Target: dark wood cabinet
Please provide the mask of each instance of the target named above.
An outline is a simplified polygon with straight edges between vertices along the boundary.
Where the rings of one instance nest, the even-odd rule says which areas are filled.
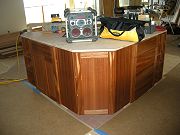
[[[54,48],[34,41],[28,40],[30,39],[23,38],[24,55],[26,67],[27,71],[28,81],[37,87],[40,91],[54,100],[54,101],[59,102],[59,91],[56,74],[56,70],[55,63],[54,58],[55,60]]]
[[[34,41],[31,42],[32,48],[32,52],[34,64],[35,73],[36,77],[36,87],[40,90],[45,94],[57,102],[59,102],[59,95],[57,79],[56,74],[56,64],[54,59],[56,59],[55,56],[54,48]]]
[[[81,86],[80,92],[81,90],[83,97],[84,95],[83,102],[84,103],[83,106],[84,114],[95,114],[99,113],[104,114],[108,114],[108,98],[109,82],[108,78],[109,70],[108,61],[109,63],[108,52],[93,53],[89,52],[90,53],[80,53],[79,57],[77,57],[78,61],[76,61],[77,63],[78,68],[79,66],[80,76],[80,83],[79,83]]]
[[[156,52],[158,44],[157,43],[157,39],[155,36],[154,38],[148,39],[137,44],[137,54],[136,71],[136,77],[135,94],[135,99],[136,99],[146,92],[149,89],[154,85],[154,81],[156,64]]]
[[[132,80],[132,76],[131,72],[133,64],[132,58],[134,57],[132,53],[134,46],[130,46],[125,48],[124,48],[114,52],[94,52],[74,53],[60,49],[57,49],[57,54],[59,62],[58,63],[58,71],[59,71],[58,75],[61,79],[59,80],[61,97],[61,103],[68,108],[75,112],[79,114],[111,114],[117,111],[124,106],[130,102],[130,93]]]
[[[164,57],[166,33],[164,33],[151,38],[150,38],[141,42],[136,45],[137,47],[137,56],[135,60],[136,62],[135,88],[133,96],[133,101],[142,95],[148,90],[157,82],[162,78],[163,69]]]
[[[63,105],[78,114],[112,114],[119,110],[130,102],[132,102],[141,96],[158,82],[162,77],[164,59],[165,43],[166,34],[165,32],[146,39],[142,41],[120,49],[112,51],[98,51],[92,52],[88,51],[82,52],[73,52],[52,46],[49,46],[29,39],[23,38],[24,54],[28,78],[29,82],[36,86],[40,91],[55,101]]]
[[[61,49],[57,49],[57,55],[59,60],[58,65],[59,73],[57,74],[61,77],[59,84],[60,82],[61,103],[68,108],[75,112],[79,114],[108,114],[108,100],[109,82],[108,78],[109,68],[109,63],[108,52],[94,53],[73,53]]]

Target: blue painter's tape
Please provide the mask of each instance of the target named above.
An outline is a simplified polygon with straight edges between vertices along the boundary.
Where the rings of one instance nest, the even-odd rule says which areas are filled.
[[[100,135],[109,135],[107,133],[103,131],[98,129],[94,129],[94,133],[95,132]]]
[[[28,82],[28,81],[25,80],[23,81],[22,82],[33,90],[36,94],[40,94],[41,92],[33,85]]]

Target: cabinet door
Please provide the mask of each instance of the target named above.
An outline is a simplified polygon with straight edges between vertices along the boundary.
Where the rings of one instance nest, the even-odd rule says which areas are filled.
[[[81,81],[82,95],[84,102],[83,101],[84,114],[108,114],[108,103],[109,83],[109,63],[108,52],[98,52],[94,53],[81,53],[80,56],[80,63]]]
[[[139,43],[138,42],[137,49],[137,57],[136,74],[136,78],[135,95],[135,99],[139,97],[143,94],[154,85],[154,79],[156,67],[156,60],[157,42],[158,42],[156,37],[153,38],[149,39],[148,39]]]
[[[27,38],[22,38],[22,42],[24,53],[24,57],[26,68],[27,76],[28,80],[31,84],[36,85],[35,77],[34,68],[32,53],[31,43],[30,40],[26,39]]]
[[[55,60],[53,53],[53,48],[46,45],[43,45],[39,43],[32,41],[32,48],[34,60],[35,73],[36,77],[36,87],[43,93],[50,97],[52,99],[58,102],[59,102],[59,95],[56,78],[56,72],[54,58]]]

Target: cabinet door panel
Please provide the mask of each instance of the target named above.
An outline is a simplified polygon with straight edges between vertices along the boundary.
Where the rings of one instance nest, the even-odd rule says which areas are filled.
[[[84,101],[84,113],[86,114],[90,113],[93,114],[103,113],[107,114],[108,112],[108,97],[109,83],[108,76],[109,72],[108,53],[95,53],[97,54],[89,53],[82,53],[80,57],[81,69],[80,67],[82,78],[82,86]]]

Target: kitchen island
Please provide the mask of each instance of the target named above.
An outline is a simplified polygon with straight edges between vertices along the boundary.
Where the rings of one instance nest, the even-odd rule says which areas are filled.
[[[78,114],[112,114],[114,113],[129,103],[134,101],[141,96],[158,82],[162,77],[166,35],[166,31],[161,32],[155,32],[152,34],[148,35],[140,42],[136,43],[109,39],[99,39],[95,42],[67,43],[65,38],[54,33],[36,32],[27,32],[22,35],[22,40],[24,51],[24,55],[27,73],[28,81],[39,89],[43,93],[58,103],[63,105]]]

